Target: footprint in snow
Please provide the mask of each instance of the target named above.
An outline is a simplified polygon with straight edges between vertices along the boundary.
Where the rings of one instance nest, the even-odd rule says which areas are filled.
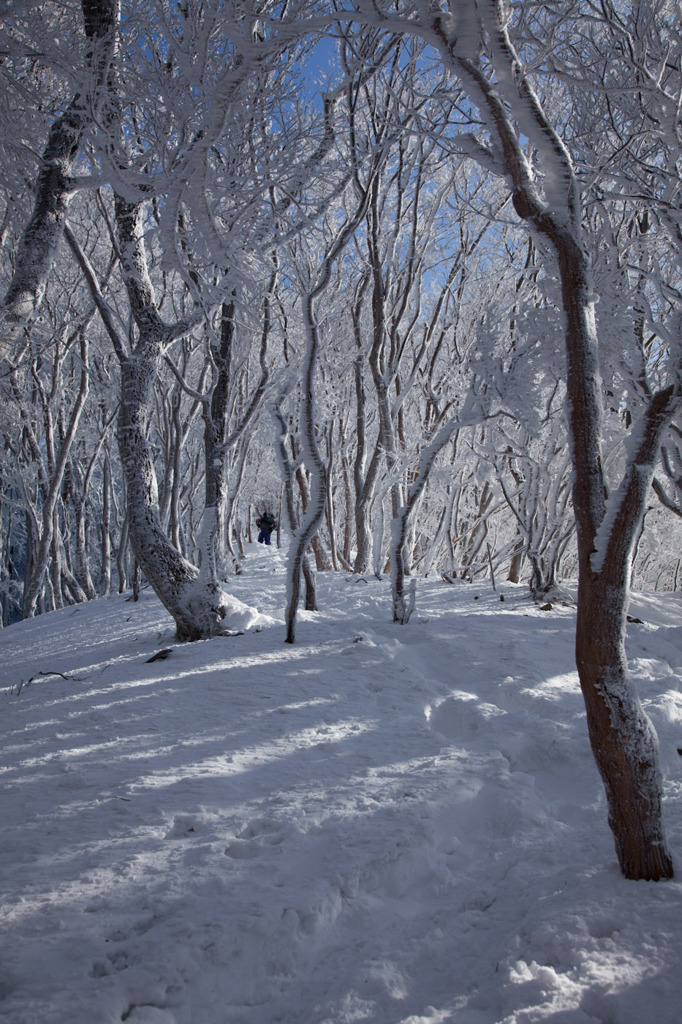
[[[180,839],[188,836],[197,831],[197,826],[194,818],[189,815],[179,815],[174,818],[173,825],[164,836],[165,839]]]
[[[251,842],[234,838],[227,846],[224,851],[226,855],[233,859],[241,860],[242,859],[252,859],[257,857],[260,851],[258,846]]]
[[[266,846],[276,847],[283,843],[285,835],[278,822],[267,818],[260,818],[248,823],[228,844],[225,850],[225,854],[234,859],[252,859],[258,856]]]

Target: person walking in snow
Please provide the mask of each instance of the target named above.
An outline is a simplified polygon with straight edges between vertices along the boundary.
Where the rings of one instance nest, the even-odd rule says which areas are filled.
[[[277,522],[270,512],[265,511],[256,521],[256,524],[260,530],[258,538],[258,543],[263,543],[267,545],[271,545],[271,533],[277,526]]]

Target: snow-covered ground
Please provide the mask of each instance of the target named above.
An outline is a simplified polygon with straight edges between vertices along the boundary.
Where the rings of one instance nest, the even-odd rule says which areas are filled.
[[[0,849],[2,944],[0,1016],[5,1024],[457,1024],[680,1024],[682,1017],[682,882],[630,883],[619,876],[598,775],[591,758],[573,659],[574,610],[567,604],[542,613],[520,588],[504,585],[504,602],[486,585],[419,581],[416,612],[406,628],[390,623],[388,583],[320,575],[320,613],[302,615],[295,647],[283,644],[284,570],[280,551],[255,547],[230,592],[263,614],[243,636],[176,646],[170,619],[148,590],[137,605],[119,595],[18,624],[0,634],[2,778]],[[666,829],[682,877],[682,618],[677,595],[640,595],[633,602],[627,648],[643,700],[659,733],[666,784]],[[162,648],[172,648],[166,659],[147,660]]]

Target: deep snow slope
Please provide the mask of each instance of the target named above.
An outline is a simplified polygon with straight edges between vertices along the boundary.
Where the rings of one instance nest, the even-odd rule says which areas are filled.
[[[574,610],[567,604],[542,613],[519,588],[504,586],[504,602],[487,587],[419,581],[416,612],[406,628],[390,623],[387,582],[319,576],[321,612],[302,615],[295,647],[283,644],[284,570],[279,551],[253,548],[229,591],[262,613],[242,636],[177,646],[168,615],[148,591],[136,605],[119,595],[18,624],[0,633],[2,958],[0,968],[0,1017],[7,1024],[400,1024],[678,1024],[682,1019],[682,883],[626,883],[618,873],[599,780],[590,753],[573,659]],[[633,603],[628,650],[643,700],[659,733],[666,784],[666,822],[679,873],[682,847],[682,628],[678,595],[639,595]]]

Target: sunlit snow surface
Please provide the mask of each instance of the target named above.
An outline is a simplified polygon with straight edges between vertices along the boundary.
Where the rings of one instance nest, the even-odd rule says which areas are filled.
[[[504,586],[505,602],[488,586],[419,581],[416,611],[406,628],[390,623],[388,583],[329,574],[318,576],[321,612],[301,615],[296,646],[283,644],[284,568],[278,550],[251,548],[241,577],[229,581],[233,596],[264,613],[260,630],[192,645],[175,645],[171,620],[148,590],[137,605],[119,595],[13,626],[0,633],[2,956],[0,971],[0,1017],[5,1024],[373,1024],[679,1024],[682,1019],[682,883],[628,883],[618,873],[600,784],[590,755],[573,658],[574,609],[563,605],[542,613],[519,587]],[[647,594],[634,600],[627,647],[643,700],[660,735],[668,837],[682,878],[682,616],[679,596]],[[169,646],[170,656],[149,664],[148,657]]]

